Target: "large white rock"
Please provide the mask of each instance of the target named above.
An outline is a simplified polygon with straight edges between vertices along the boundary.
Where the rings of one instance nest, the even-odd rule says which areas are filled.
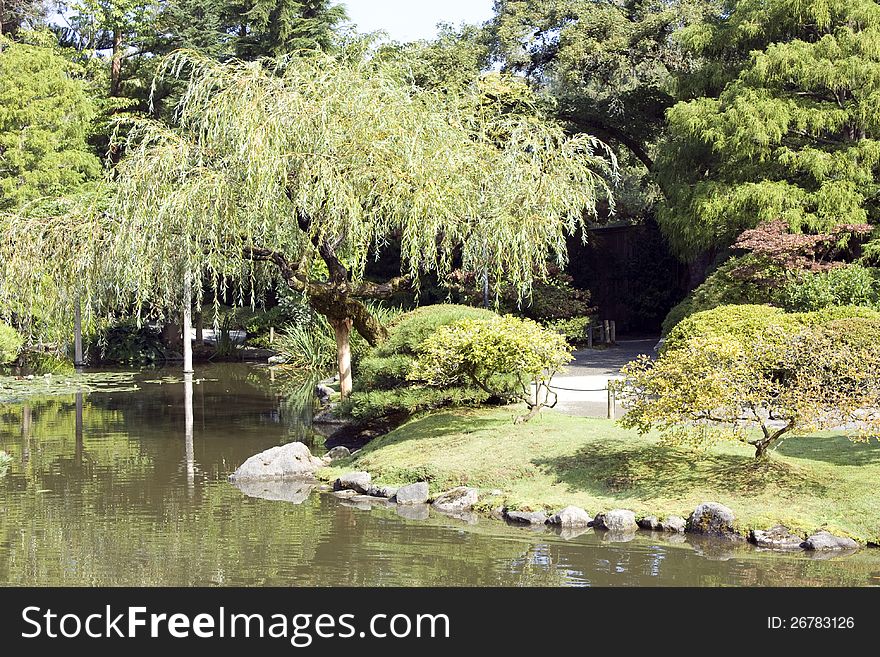
[[[307,477],[313,475],[315,471],[324,465],[322,460],[312,455],[309,449],[304,443],[294,442],[271,448],[249,458],[230,476],[230,481],[238,482],[247,481],[277,481]]]
[[[558,525],[564,527],[587,527],[592,521],[592,517],[584,509],[574,506],[568,506],[552,516],[547,520],[548,524]]]
[[[477,489],[466,487],[457,487],[441,494],[434,499],[433,506],[441,512],[454,514],[469,511],[477,503],[479,494]]]

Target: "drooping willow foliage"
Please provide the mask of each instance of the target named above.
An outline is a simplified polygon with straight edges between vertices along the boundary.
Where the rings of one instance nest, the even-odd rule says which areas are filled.
[[[505,112],[501,103],[487,104],[477,81],[467,93],[438,95],[405,83],[397,70],[349,52],[246,63],[220,63],[186,51],[165,59],[158,75],[185,81],[172,126],[142,118],[125,120],[124,156],[106,186],[106,203],[99,195],[69,213],[59,212],[49,221],[18,217],[5,238],[1,255],[18,254],[3,270],[3,297],[26,278],[33,279],[14,293],[21,298],[38,291],[37,279],[58,287],[59,312],[76,296],[96,310],[114,306],[179,308],[185,272],[191,272],[198,297],[202,281],[214,285],[215,296],[224,281],[236,280],[242,301],[279,277],[304,293],[325,315],[356,316],[356,299],[389,289],[362,281],[365,264],[393,238],[400,240],[403,276],[414,285],[425,270],[446,274],[457,256],[465,270],[486,271],[528,296],[533,278],[545,275],[548,263],[566,264],[565,237],[582,226],[604,196],[611,205],[610,182],[617,173],[614,157],[601,142],[588,136],[567,137],[561,126],[533,112]]]

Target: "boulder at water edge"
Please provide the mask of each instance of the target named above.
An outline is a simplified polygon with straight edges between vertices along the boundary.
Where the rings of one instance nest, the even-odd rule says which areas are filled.
[[[395,499],[398,504],[422,504],[427,503],[429,491],[427,482],[418,482],[416,483],[403,486],[397,489]]]
[[[347,447],[343,446],[335,446],[327,452],[324,458],[332,462],[338,460],[351,456],[351,452]]]
[[[469,511],[478,500],[478,493],[477,489],[465,487],[457,487],[441,494],[434,500],[433,505],[436,509],[445,513],[449,513],[454,514]]]
[[[816,551],[825,550],[851,550],[858,549],[859,545],[857,542],[849,538],[835,536],[829,532],[823,530],[811,536],[804,541],[802,545],[803,549]]]
[[[557,513],[548,518],[547,523],[553,525],[558,525],[562,527],[587,527],[592,521],[592,517],[584,509],[574,506],[568,506]]]
[[[344,490],[353,490],[363,494],[369,494],[370,491],[371,477],[370,473],[363,471],[347,473],[336,479],[333,486],[335,491]]]
[[[633,511],[622,509],[616,509],[606,512],[597,514],[594,520],[594,527],[607,530],[616,533],[629,533],[634,532],[638,528]]]
[[[230,481],[238,482],[247,481],[276,481],[308,477],[313,475],[315,471],[324,465],[322,460],[313,456],[307,446],[299,442],[294,442],[271,448],[249,458],[230,476]]]
[[[802,538],[791,533],[788,528],[782,525],[777,525],[767,530],[751,530],[749,536],[749,541],[759,547],[768,549],[787,550],[796,550],[800,549],[803,542]]]
[[[709,535],[730,537],[736,535],[733,525],[735,518],[733,511],[722,504],[711,502],[707,502],[698,505],[688,520],[688,530],[693,533]]]
[[[504,515],[505,519],[513,523],[535,525],[545,525],[547,518],[546,514],[539,512],[535,512],[513,511],[505,510]]]
[[[686,528],[687,522],[682,516],[672,515],[666,517],[660,524],[659,529],[664,532],[683,533]]]

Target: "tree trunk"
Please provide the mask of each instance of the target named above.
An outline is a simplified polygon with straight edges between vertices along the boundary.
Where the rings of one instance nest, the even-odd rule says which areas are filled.
[[[117,28],[113,33],[112,57],[111,61],[110,80],[110,97],[116,97],[120,96],[122,60],[122,33]]]
[[[764,441],[755,444],[756,451],[755,458],[760,459],[767,458],[767,451],[772,441]]]
[[[339,376],[340,392],[341,398],[344,399],[348,397],[352,390],[351,352],[350,341],[352,326],[352,320],[348,318],[330,321],[334,329],[337,348],[337,359]]]

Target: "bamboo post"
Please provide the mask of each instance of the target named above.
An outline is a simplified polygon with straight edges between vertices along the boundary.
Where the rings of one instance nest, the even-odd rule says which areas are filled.
[[[274,343],[274,326],[271,326],[270,329],[269,337],[269,341],[270,345]]]
[[[74,364],[77,368],[83,365],[83,352],[82,329],[82,320],[81,301],[77,296],[74,312]]]
[[[610,341],[612,344],[616,344],[616,321],[611,319],[610,324]]]
[[[616,408],[616,401],[614,392],[610,385],[606,383],[607,387],[607,418],[611,420],[615,420]]]
[[[183,369],[184,373],[193,373],[192,336],[192,302],[191,273],[187,271],[184,278],[183,320],[183,338],[184,360]]]
[[[603,324],[604,328],[604,338],[603,342],[607,344],[611,342],[610,331],[610,324],[609,320],[604,320]]]

